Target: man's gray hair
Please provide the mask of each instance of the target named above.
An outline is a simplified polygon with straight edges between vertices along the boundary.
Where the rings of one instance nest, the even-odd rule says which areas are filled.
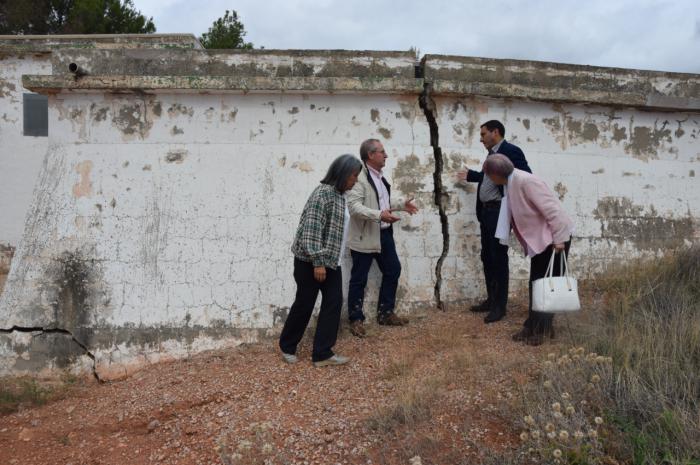
[[[483,172],[487,175],[493,175],[507,178],[514,171],[514,166],[510,159],[505,155],[497,153],[487,156],[486,160],[483,165]]]
[[[361,144],[360,149],[360,157],[363,162],[367,162],[369,154],[375,147],[375,144],[381,141],[377,139],[371,138],[366,140]]]

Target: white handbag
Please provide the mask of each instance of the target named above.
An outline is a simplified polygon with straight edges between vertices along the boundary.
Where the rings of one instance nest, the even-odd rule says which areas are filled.
[[[561,251],[562,257],[560,261],[560,272],[561,276],[553,276],[553,268],[556,251],[553,251],[545,277],[536,280],[532,282],[532,310],[540,312],[553,313],[563,313],[580,311],[580,303],[576,278],[569,275],[569,271],[565,253]]]

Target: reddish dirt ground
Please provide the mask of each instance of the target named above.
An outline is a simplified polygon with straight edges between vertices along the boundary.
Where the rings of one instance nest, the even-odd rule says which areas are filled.
[[[0,417],[0,464],[233,464],[237,463],[300,464],[444,464],[477,463],[482,455],[516,446],[518,439],[505,405],[517,394],[518,385],[527,381],[534,363],[552,346],[528,347],[511,341],[510,334],[518,330],[526,314],[522,304],[514,304],[505,322],[485,326],[480,317],[461,308],[443,312],[431,310],[412,318],[410,325],[396,329],[370,325],[368,338],[356,339],[342,326],[335,351],[353,358],[347,366],[316,368],[310,362],[310,331],[299,349],[300,363],[284,365],[272,340],[231,350],[208,352],[184,360],[153,365],[122,381],[103,384],[84,380],[69,388],[60,400]]]

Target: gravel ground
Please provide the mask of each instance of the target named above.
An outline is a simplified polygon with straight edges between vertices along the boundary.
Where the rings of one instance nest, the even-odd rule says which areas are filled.
[[[0,464],[234,464],[239,463],[294,464],[441,464],[478,463],[479,456],[517,445],[519,432],[513,430],[507,414],[508,400],[517,395],[517,386],[527,381],[533,363],[551,349],[550,345],[534,348],[511,342],[510,334],[518,330],[525,316],[524,306],[515,302],[506,320],[487,327],[479,317],[461,308],[443,312],[430,309],[412,318],[410,325],[396,329],[371,325],[367,339],[355,339],[343,326],[335,351],[353,358],[347,366],[316,368],[310,362],[310,330],[299,349],[300,363],[286,366],[281,360],[274,340],[230,350],[209,352],[183,360],[150,366],[125,380],[101,385],[86,380],[70,388],[62,400],[0,417]]]

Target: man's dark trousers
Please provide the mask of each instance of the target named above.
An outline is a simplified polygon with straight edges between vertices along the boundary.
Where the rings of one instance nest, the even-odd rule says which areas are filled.
[[[500,202],[482,203],[483,209],[481,213],[480,227],[481,233],[481,258],[484,270],[487,292],[487,303],[491,314],[495,316],[505,315],[508,297],[509,273],[508,246],[502,244],[495,236],[500,208]]]
[[[393,313],[395,307],[396,295],[401,269],[401,265],[397,255],[393,235],[393,228],[381,229],[380,235],[381,253],[364,253],[350,250],[353,261],[348,293],[348,311],[350,321],[365,320],[363,312],[363,303],[365,290],[372,261],[376,260],[382,275],[382,281],[380,286],[378,306],[378,315],[387,315]]]
[[[342,273],[340,265],[336,270],[326,267],[326,279],[321,283],[314,278],[314,269],[313,264],[294,258],[294,277],[297,287],[296,296],[280,336],[279,345],[282,352],[295,355],[297,347],[303,336],[312,314],[319,291],[323,294],[313,345],[312,361],[321,361],[329,358],[334,355],[332,348],[336,343],[342,305]]]

